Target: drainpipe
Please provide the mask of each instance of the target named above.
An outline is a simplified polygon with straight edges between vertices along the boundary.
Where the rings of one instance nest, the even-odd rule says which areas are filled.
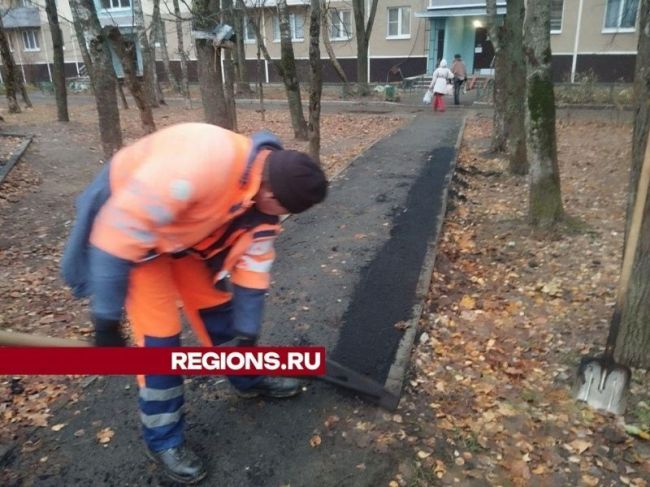
[[[367,52],[367,83],[370,84],[371,75],[370,72],[371,67],[370,58],[370,38],[368,39]],[[365,22],[366,26],[367,26],[370,13],[369,10],[370,10],[370,6],[371,0],[367,0],[366,3],[366,17]]]
[[[266,34],[265,16],[264,5],[262,5],[261,32],[262,37],[264,38]],[[265,80],[266,84],[269,84],[269,69],[268,62],[266,58],[264,58],[265,76]]]
[[[74,28],[69,25],[69,33],[73,50],[74,57],[75,59],[75,64],[77,76],[78,78],[80,77],[79,60],[79,54],[77,51],[77,47],[75,34],[72,29]]]
[[[24,66],[24,65],[21,53],[20,55],[20,50],[19,45],[21,40],[23,40],[23,47],[24,45],[24,40],[20,38],[22,35],[21,33],[21,36],[17,36],[19,39],[16,40],[16,46],[15,51],[16,51],[18,55],[18,59],[21,70],[24,85],[25,84],[27,84]],[[21,31],[16,31],[19,32]]]
[[[48,51],[48,47],[45,33],[43,29],[41,29],[41,35],[42,33],[44,51],[46,62],[47,69],[48,73],[49,81],[51,83],[53,82],[52,78],[52,74],[50,66]]]
[[[573,55],[572,61],[571,78],[571,83],[575,82],[576,69],[577,63],[577,59],[579,43],[579,38],[581,29],[581,25],[583,5],[583,0],[580,0],[579,4],[578,13],[577,23],[575,37]]]

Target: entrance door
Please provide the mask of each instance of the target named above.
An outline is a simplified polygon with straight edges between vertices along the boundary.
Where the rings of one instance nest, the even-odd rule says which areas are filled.
[[[480,69],[488,69],[493,67],[492,64],[494,57],[494,48],[491,41],[489,40],[487,28],[480,27],[475,29],[474,70],[476,71]]]
[[[443,58],[444,48],[445,29],[443,28],[437,30],[436,49],[435,59],[434,60],[435,64],[434,69],[438,67],[440,60]]]
[[[438,66],[440,59],[442,59],[444,50],[445,26],[445,19],[436,18],[431,20],[429,38],[429,46],[427,58],[427,72],[432,73]]]

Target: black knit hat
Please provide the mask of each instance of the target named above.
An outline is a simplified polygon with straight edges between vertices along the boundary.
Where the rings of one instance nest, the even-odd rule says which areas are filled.
[[[307,154],[293,150],[277,150],[271,152],[267,158],[269,183],[274,196],[280,204],[292,213],[300,213],[321,202],[325,199],[328,185],[325,174],[317,163]]]

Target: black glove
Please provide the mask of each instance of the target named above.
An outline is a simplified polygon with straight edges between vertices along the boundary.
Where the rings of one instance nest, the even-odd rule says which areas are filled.
[[[100,347],[125,347],[127,344],[126,340],[122,334],[119,320],[109,320],[96,317],[92,319],[95,326],[95,346]]]
[[[257,337],[238,336],[235,340],[235,346],[240,347],[252,347],[256,346],[257,341]]]

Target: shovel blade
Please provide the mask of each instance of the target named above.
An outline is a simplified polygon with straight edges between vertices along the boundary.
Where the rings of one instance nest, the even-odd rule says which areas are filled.
[[[583,362],[580,367],[574,390],[574,396],[577,400],[586,402],[591,407],[598,410],[604,410],[617,415],[624,414],[626,407],[626,393],[630,378],[630,371],[628,367],[601,362],[598,358]]]

